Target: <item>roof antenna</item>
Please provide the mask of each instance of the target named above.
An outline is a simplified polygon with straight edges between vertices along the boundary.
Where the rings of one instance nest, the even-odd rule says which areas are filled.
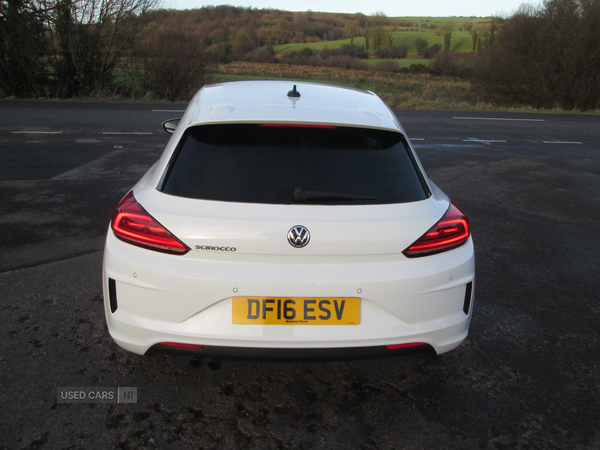
[[[287,96],[290,97],[294,97],[296,98],[301,96],[299,92],[297,91],[296,86],[297,85],[293,85],[293,90],[289,91],[288,92]]]

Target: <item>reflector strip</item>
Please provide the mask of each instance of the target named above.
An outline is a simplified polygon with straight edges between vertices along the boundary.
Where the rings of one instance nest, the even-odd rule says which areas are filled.
[[[162,342],[158,344],[160,345],[179,348],[191,350],[202,350],[203,346],[202,345],[190,344],[183,343],[167,342]]]
[[[393,350],[397,349],[414,347],[427,345],[426,343],[418,342],[416,343],[408,343],[402,344],[388,345],[386,346],[388,350]]]

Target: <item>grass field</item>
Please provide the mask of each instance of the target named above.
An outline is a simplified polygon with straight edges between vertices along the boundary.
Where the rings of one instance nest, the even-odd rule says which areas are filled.
[[[422,32],[409,31],[395,33],[394,45],[405,45],[409,48],[409,53],[417,53],[414,44],[415,39],[419,38],[427,40],[430,46],[437,44],[443,46],[444,42],[442,37],[429,32]],[[343,45],[350,45],[350,39],[332,41],[323,41],[312,43],[297,43],[272,46],[277,55],[287,51],[293,51],[300,52],[305,48],[309,48],[313,50],[322,50],[326,48],[333,49],[339,48]],[[451,41],[451,51],[458,52],[468,52],[472,51],[472,39],[468,32],[455,32]],[[364,46],[365,37],[354,38],[354,45]]]
[[[397,33],[394,45],[406,45],[409,49],[409,53],[415,53],[416,51],[414,44],[415,39],[419,38],[427,40],[430,46],[437,44],[441,45],[443,48],[444,41],[442,36],[437,36],[429,32],[419,32],[409,31],[405,32]],[[455,31],[452,37],[450,50],[456,52],[468,52],[472,51],[472,39],[468,32],[463,31],[459,33]]]
[[[576,113],[559,109],[543,110],[528,107],[514,108],[502,108],[480,101],[470,82],[463,79],[425,74],[396,73],[309,66],[300,66],[284,64],[234,62],[217,66],[211,78],[211,82],[218,82],[252,80],[282,80],[316,82],[338,85],[373,91],[393,109],[486,111],[505,112],[519,112]],[[587,111],[587,114],[600,114],[600,111]]]
[[[443,36],[437,35],[435,31],[428,28],[432,25],[436,25],[440,27],[445,23],[449,21],[453,22],[455,27],[451,42],[451,51],[458,52],[468,52],[472,51],[472,39],[469,32],[464,30],[463,26],[467,21],[477,29],[485,28],[490,22],[490,18],[480,18],[450,17],[446,18],[416,17],[404,17],[399,19],[413,23],[413,27],[401,27],[399,32],[394,33],[394,45],[406,45],[409,49],[409,53],[417,53],[413,42],[418,38],[425,39],[431,45],[439,44],[443,46]],[[272,46],[276,53],[281,53],[287,51],[296,51],[298,52],[307,47],[316,50],[322,50],[326,48],[334,49],[339,48],[345,44],[350,44],[350,39],[343,39],[334,41],[323,41],[312,43],[297,43]],[[354,38],[354,44],[364,46],[364,37]],[[416,27],[421,31],[413,31]],[[426,26],[428,31],[423,31]]]
[[[333,49],[339,48],[345,44],[350,44],[350,39],[342,39],[344,40],[330,41],[323,41],[312,43],[300,43],[286,44],[273,46],[274,51],[278,54],[288,51],[294,51],[299,52],[305,48],[309,48],[313,50],[322,50],[326,48]],[[364,38],[360,37],[354,39],[354,44],[359,45],[364,45]]]
[[[405,59],[392,60],[401,68],[408,68],[414,64],[422,64],[427,66],[429,64],[429,60],[425,59],[421,59],[403,58]],[[375,67],[376,65],[385,60],[377,59],[370,59],[364,61],[371,67]]]
[[[468,81],[445,77],[438,77],[427,74],[396,74],[388,72],[382,72],[310,66],[300,66],[284,64],[234,62],[217,66],[212,81],[216,82],[250,80],[257,79],[298,80],[313,82],[321,82],[374,91],[392,108],[413,109],[486,109],[484,105],[478,104],[471,85]]]

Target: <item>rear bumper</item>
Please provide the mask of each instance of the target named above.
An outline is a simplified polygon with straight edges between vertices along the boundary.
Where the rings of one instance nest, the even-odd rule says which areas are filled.
[[[106,318],[110,334],[118,345],[131,352],[145,354],[165,349],[156,346],[163,342],[177,342],[204,346],[200,353],[207,356],[270,359],[331,359],[373,356],[392,353],[386,346],[419,342],[427,344],[439,354],[452,350],[466,338],[472,314],[474,294],[474,255],[472,241],[459,248],[442,254],[410,260],[402,255],[389,255],[355,258],[334,256],[308,259],[267,257],[250,259],[241,258],[226,260],[232,255],[214,255],[210,261],[166,255],[134,247],[119,241],[109,232],[105,249],[103,277]],[[359,325],[236,325],[232,323],[232,296],[260,296],[321,297],[361,297],[361,321]]]

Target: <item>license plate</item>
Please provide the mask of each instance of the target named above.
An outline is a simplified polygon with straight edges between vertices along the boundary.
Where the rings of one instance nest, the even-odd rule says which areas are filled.
[[[232,318],[232,324],[289,325],[360,325],[360,298],[352,297],[313,297],[309,298],[297,297],[233,297]]]

